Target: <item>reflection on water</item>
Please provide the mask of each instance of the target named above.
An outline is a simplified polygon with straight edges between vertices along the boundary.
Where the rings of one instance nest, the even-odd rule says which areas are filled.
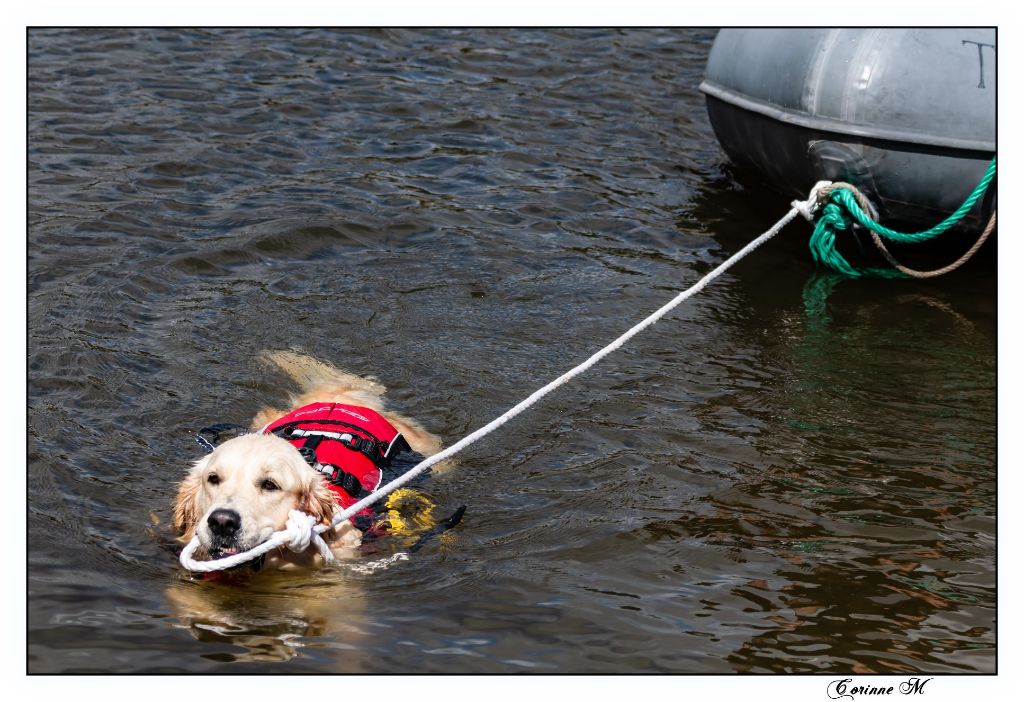
[[[366,614],[360,584],[346,583],[343,569],[331,569],[329,580],[324,573],[311,577],[304,574],[265,574],[237,586],[210,584],[193,580],[171,583],[165,595],[173,613],[172,626],[186,630],[201,646],[204,658],[216,662],[283,662],[298,656],[310,641],[319,641],[328,636],[331,650],[346,652],[342,663],[325,668],[323,672],[368,672],[365,650],[366,641],[372,638],[371,624]]]
[[[372,575],[338,567],[313,574],[261,575],[242,588],[192,579],[180,572],[165,529],[176,480],[198,453],[190,432],[217,420],[247,423],[257,407],[284,403],[291,385],[258,365],[259,350],[299,348],[347,370],[381,378],[393,406],[451,442],[491,419],[625,330],[774,222],[789,207],[780,197],[741,184],[721,159],[697,91],[713,32],[676,30],[388,30],[31,30],[29,34],[29,670],[43,672],[332,672],[989,672],[994,669],[995,295],[991,256],[933,281],[837,281],[812,270],[800,221],[614,356],[461,456],[455,469],[416,486],[443,515],[466,503],[464,522],[409,559]],[[402,544],[382,543],[365,560],[387,556]]]

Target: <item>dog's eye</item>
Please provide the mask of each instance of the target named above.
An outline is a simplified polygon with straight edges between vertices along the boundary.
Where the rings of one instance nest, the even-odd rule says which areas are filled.
[[[272,491],[276,491],[280,489],[278,485],[274,481],[270,479],[264,479],[260,485],[261,489],[268,492]]]
[[[208,484],[213,485],[218,485],[221,481],[219,476],[215,473],[208,474],[207,480]]]

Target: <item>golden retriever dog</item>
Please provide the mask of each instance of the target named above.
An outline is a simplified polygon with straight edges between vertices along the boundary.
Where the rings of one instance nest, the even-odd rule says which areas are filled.
[[[265,352],[261,358],[285,372],[299,387],[300,392],[290,398],[291,409],[264,408],[256,414],[251,427],[254,432],[226,440],[194,464],[180,485],[173,509],[173,522],[183,544],[197,535],[201,546],[196,556],[218,558],[249,550],[284,528],[291,510],[297,509],[314,516],[320,523],[330,524],[338,504],[335,491],[330,490],[323,474],[316,471],[291,442],[274,434],[257,432],[296,409],[315,403],[331,403],[366,408],[380,414],[400,433],[412,450],[427,457],[440,450],[441,441],[417,422],[387,410],[382,399],[386,389],[374,379],[352,375],[303,354],[292,352]],[[361,541],[362,532],[347,520],[322,535],[337,558],[353,557]],[[308,567],[318,565],[323,560],[313,547],[300,554],[281,547],[265,556],[263,567]]]

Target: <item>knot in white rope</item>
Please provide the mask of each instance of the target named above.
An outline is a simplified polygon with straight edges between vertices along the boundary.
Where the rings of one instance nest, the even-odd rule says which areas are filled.
[[[819,207],[822,196],[822,191],[829,186],[832,185],[832,181],[818,181],[812,189],[807,200],[803,201],[797,200],[792,201],[791,206],[799,212],[807,221],[812,222],[814,218],[814,213]]]
[[[287,540],[283,543],[293,552],[302,552],[309,548],[311,544],[316,546],[321,555],[328,561],[333,560],[333,555],[323,538],[314,530],[319,521],[315,517],[299,510],[291,510],[285,527],[282,533]]]
[[[287,538],[285,545],[294,552],[301,552],[307,549],[313,536],[313,527],[316,523],[315,517],[297,510],[290,510],[284,533]]]

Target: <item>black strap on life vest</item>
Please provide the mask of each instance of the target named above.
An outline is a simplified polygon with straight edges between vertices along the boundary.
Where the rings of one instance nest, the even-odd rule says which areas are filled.
[[[370,493],[363,488],[361,483],[356,476],[343,470],[341,467],[331,464],[318,464],[322,466],[320,472],[324,475],[326,480],[331,483],[340,487],[352,497],[358,499],[364,497]],[[318,465],[314,462],[313,466]]]
[[[231,423],[219,423],[202,428],[198,431],[195,437],[196,442],[205,450],[209,453],[213,451],[219,442],[221,434],[230,431],[239,431],[243,433],[247,433],[248,429],[242,426]]]
[[[319,463],[316,453],[317,447],[324,441],[334,441],[341,444],[347,448],[358,451],[372,460],[379,469],[384,459],[376,460],[381,458],[381,453],[377,451],[376,446],[372,449],[377,456],[372,456],[366,453],[367,444],[380,444],[376,439],[363,439],[355,437],[359,441],[345,441],[339,438],[316,434],[304,437],[294,437],[304,439],[302,445],[297,447],[300,454],[309,465],[323,474],[330,483],[340,487],[353,498],[359,499],[369,494],[364,488],[357,477],[336,465]],[[283,425],[280,429],[275,429],[273,433],[287,440],[292,441],[288,434],[294,425]]]
[[[337,442],[349,449],[362,454],[371,460],[377,468],[383,469],[389,466],[395,452],[388,454],[389,444],[378,439],[362,427],[338,420],[316,420],[316,424],[336,425],[367,436],[363,437],[355,434],[347,441],[338,438],[325,436],[307,436],[302,448],[310,446],[310,439],[328,440]],[[290,434],[293,429],[311,422],[298,421],[288,423],[274,429],[272,433],[290,441],[294,438]],[[399,451],[404,450],[408,446],[403,437],[398,441],[403,442],[397,447]],[[317,441],[312,446],[313,450],[321,441]]]
[[[452,515],[447,518],[442,520],[429,530],[421,535],[413,545],[408,549],[410,553],[414,553],[421,549],[430,539],[457,525],[461,520],[466,510],[466,506],[462,504]]]

